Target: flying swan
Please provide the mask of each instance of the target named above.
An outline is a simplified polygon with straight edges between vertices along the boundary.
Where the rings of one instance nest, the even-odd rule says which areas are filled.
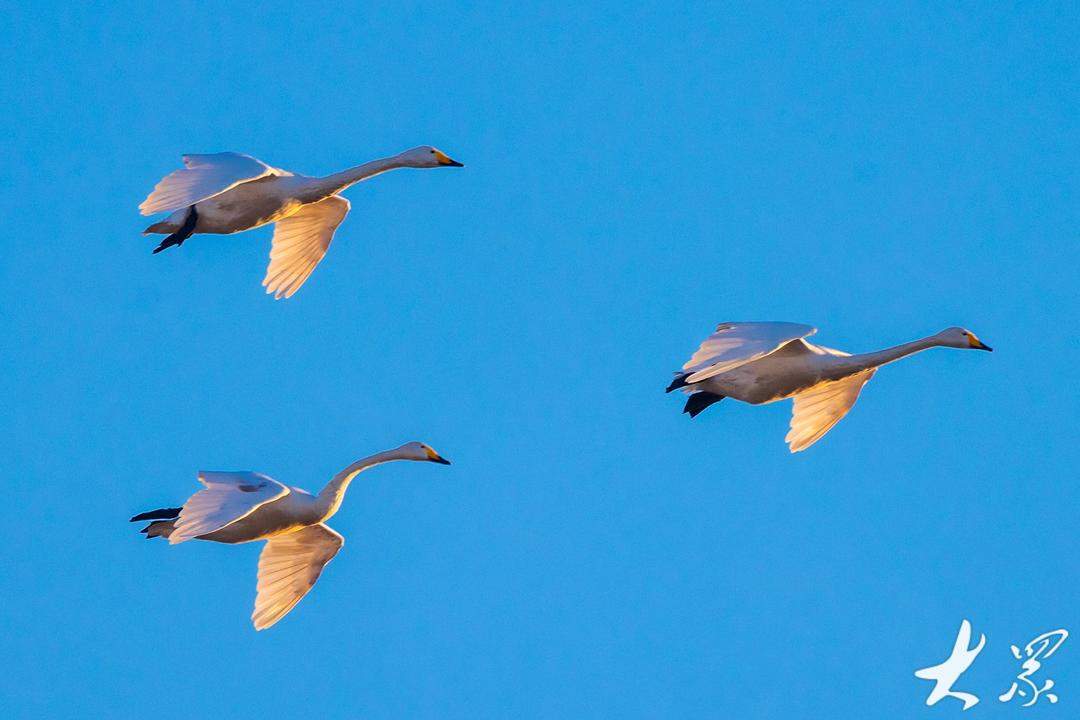
[[[991,350],[971,332],[959,327],[952,327],[928,337],[880,351],[855,355],[809,343],[805,339],[818,331],[809,325],[781,322],[731,322],[719,324],[715,333],[704,341],[667,388],[667,393],[680,388],[690,394],[683,411],[693,417],[726,396],[757,405],[790,398],[794,401],[790,429],[785,439],[792,453],[806,449],[827,433],[853,406],[862,388],[880,366],[932,347]]]
[[[450,463],[424,443],[410,442],[402,446],[361,459],[342,470],[315,496],[299,488],[287,486],[265,475],[253,472],[200,472],[198,478],[206,487],[193,495],[181,508],[165,508],[138,514],[131,521],[151,521],[142,531],[149,538],[162,537],[175,544],[194,539],[232,544],[266,540],[258,564],[257,594],[252,619],[256,631],[269,628],[287,614],[310,590],[326,565],[344,545],[344,538],[324,523],[338,511],[350,482],[362,471],[379,464],[397,460],[427,461],[449,465]]]
[[[420,146],[391,157],[376,160],[324,177],[309,177],[272,167],[250,156],[234,152],[183,155],[184,166],[162,179],[139,207],[143,215],[171,212],[168,217],[149,226],[143,234],[168,234],[153,252],[157,253],[171,246],[178,246],[195,233],[232,234],[276,222],[267,273],[262,283],[278,299],[291,296],[300,288],[326,253],[335,231],[348,213],[351,204],[338,194],[357,182],[396,168],[463,167],[438,149],[428,146]]]

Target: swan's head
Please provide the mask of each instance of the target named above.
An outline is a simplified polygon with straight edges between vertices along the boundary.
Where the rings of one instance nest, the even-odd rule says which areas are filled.
[[[992,351],[991,347],[986,345],[975,336],[975,334],[961,327],[952,327],[938,333],[937,338],[943,346],[965,349],[975,349],[988,351]]]
[[[398,157],[405,167],[425,168],[446,167],[463,167],[463,164],[454,160],[438,149],[430,146],[420,146],[401,153]]]
[[[442,457],[433,449],[429,446],[423,443],[414,441],[404,444],[398,449],[403,459],[418,461],[433,462],[448,465],[452,463]]]

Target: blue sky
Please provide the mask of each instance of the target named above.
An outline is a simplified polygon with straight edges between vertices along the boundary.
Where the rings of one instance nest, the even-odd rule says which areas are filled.
[[[1059,627],[1080,631],[1077,563],[1077,372],[1078,14],[1071,3],[865,6],[595,4],[579,7],[389,3],[368,9],[301,1],[248,8],[114,3],[97,10],[65,4],[14,7],[2,61],[0,175],[7,244],[0,270],[4,471],[9,506],[0,530],[0,628],[4,641],[0,694],[7,717],[95,717],[556,718],[960,716],[959,702],[923,707],[930,686],[911,672],[944,659],[963,617],[989,644],[957,686],[983,698],[965,717],[1074,716],[1080,704],[1080,649],[1072,638],[1046,666],[1062,701],[1028,710],[996,701],[1018,671],[1007,647]],[[393,172],[347,191],[353,207],[325,261],[295,298],[276,303],[261,293],[270,229],[229,237],[201,236],[156,257],[135,206],[185,152],[242,151],[296,172],[323,174],[426,142],[465,162],[464,170]],[[249,625],[258,546],[144,543],[127,516],[186,499],[201,469],[253,469],[313,490],[354,459],[411,439],[427,441],[455,462],[451,468],[400,463],[364,475],[331,523],[348,541],[312,593],[279,626],[258,634]],[[790,404],[755,407],[725,401],[691,423],[663,386],[719,320],[781,319],[818,325],[820,342],[851,351],[877,349],[961,323],[997,349],[993,354],[933,350],[879,372],[849,417],[809,451],[791,457],[783,444]]]

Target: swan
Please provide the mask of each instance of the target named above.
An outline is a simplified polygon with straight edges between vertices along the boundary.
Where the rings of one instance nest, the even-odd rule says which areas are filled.
[[[238,153],[192,154],[182,156],[184,167],[164,177],[139,207],[143,215],[171,212],[165,219],[149,226],[143,234],[168,234],[154,250],[154,255],[172,246],[178,246],[195,233],[232,234],[276,222],[267,273],[262,283],[277,299],[292,296],[303,284],[326,253],[335,231],[348,213],[351,204],[338,193],[356,183],[387,171],[400,168],[464,167],[439,150],[429,146],[420,146],[390,157],[379,159],[324,177],[309,177],[272,167],[250,156]]]
[[[152,521],[140,531],[148,538],[162,537],[175,544],[194,539],[232,544],[266,540],[258,564],[257,595],[251,621],[257,631],[269,628],[287,614],[310,590],[326,565],[344,545],[344,538],[324,523],[338,511],[350,483],[359,473],[376,465],[397,460],[422,461],[451,464],[429,446],[419,442],[409,443],[362,459],[341,470],[316,496],[299,488],[287,486],[263,474],[252,472],[199,472],[198,478],[205,488],[194,494],[180,508],[164,508],[138,514],[131,518],[131,522]]]
[[[714,333],[704,341],[667,388],[667,392],[678,389],[690,394],[683,411],[692,418],[727,396],[755,405],[793,398],[793,412],[786,440],[792,453],[805,450],[827,433],[853,406],[863,386],[881,366],[932,347],[992,350],[967,329],[950,327],[934,335],[880,351],[854,355],[806,342],[818,329],[807,325],[782,322],[729,322],[720,324]]]

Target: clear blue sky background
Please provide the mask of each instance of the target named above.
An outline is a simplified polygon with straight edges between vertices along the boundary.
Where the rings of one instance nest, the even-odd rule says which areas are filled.
[[[190,3],[9,7],[0,90],[0,202],[6,238],[0,272],[5,513],[0,528],[0,693],[5,717],[622,718],[960,716],[955,700],[925,709],[929,685],[911,672],[944,659],[963,617],[990,642],[960,685],[984,699],[966,718],[1016,717],[1028,711],[996,701],[1017,670],[1007,647],[1059,626],[1080,633],[1077,556],[1078,250],[1078,12],[1070,2],[939,9],[936,3],[829,7],[606,4],[574,9],[528,4],[387,3],[383,8],[295,2],[210,8]],[[321,174],[422,143],[435,144],[468,165],[462,170],[398,171],[347,191],[352,209],[325,261],[295,299],[276,303],[261,292],[270,228],[231,237],[202,236],[156,257],[135,206],[185,152],[243,151],[298,173]],[[295,613],[264,634],[249,626],[258,546],[145,543],[127,516],[182,501],[195,490],[197,469],[254,469],[313,490],[354,459],[413,438],[430,442],[455,465],[394,464],[363,476],[332,523],[348,543]],[[675,370],[719,320],[782,319],[819,325],[821,343],[855,352],[879,348],[962,323],[998,349],[994,354],[934,350],[879,372],[849,417],[810,451],[791,457],[783,444],[790,404],[754,408],[728,400],[691,423],[663,389]],[[1030,717],[1074,717],[1080,707],[1080,635],[1045,666],[1062,699]]]

